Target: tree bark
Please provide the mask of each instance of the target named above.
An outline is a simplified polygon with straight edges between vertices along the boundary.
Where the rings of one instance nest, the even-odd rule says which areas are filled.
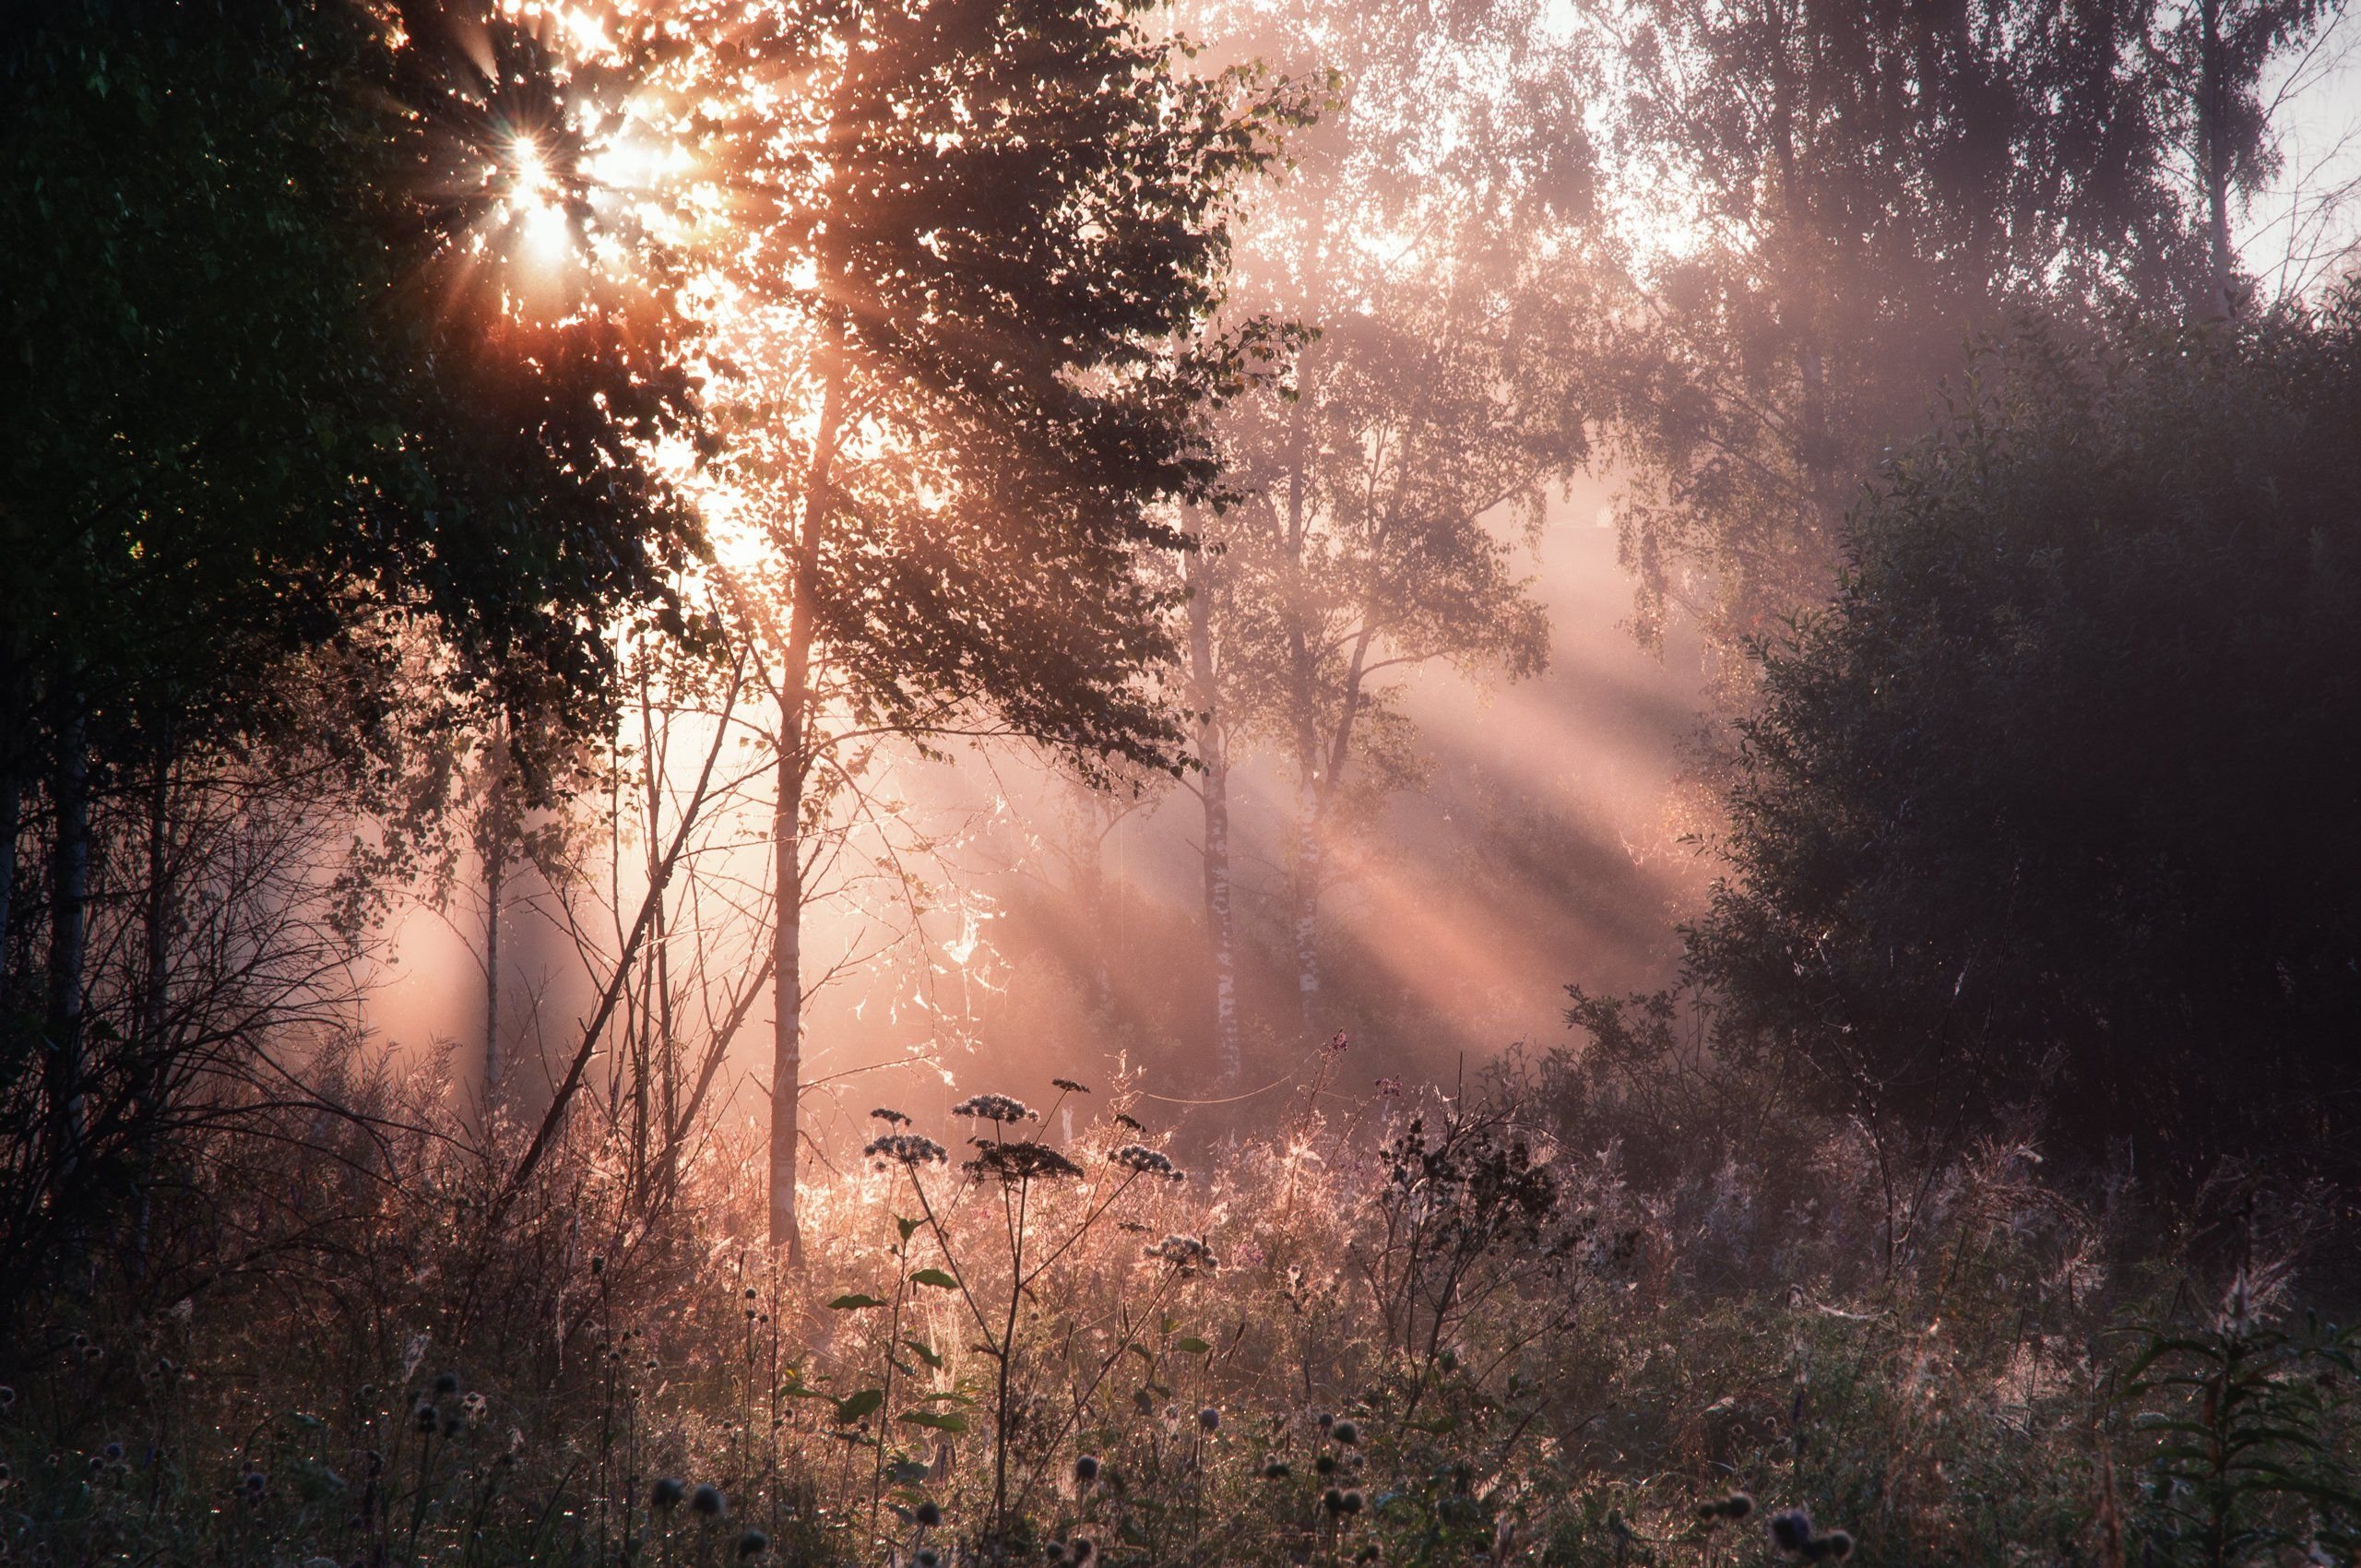
[[[483,1028],[484,1083],[487,1106],[498,1097],[504,1075],[499,1036],[500,1004],[500,941],[506,864],[506,845],[496,837],[483,859],[487,903],[485,943],[485,993]]]
[[[85,716],[76,700],[59,729],[52,793],[55,817],[51,861],[51,927],[45,1016],[47,1095],[52,1196],[62,1199],[79,1165],[82,1120],[83,973],[85,955],[89,849],[88,759]]]
[[[2224,101],[2226,92],[2225,46],[2221,34],[2221,0],[2200,0],[2199,118],[2200,157],[2206,202],[2210,262],[2208,318],[2225,322],[2232,317],[2236,259],[2230,237],[2229,215],[2231,175],[2229,133]]]
[[[802,807],[813,764],[810,687],[824,529],[828,522],[833,469],[845,412],[845,327],[840,312],[829,323],[822,410],[807,480],[802,527],[796,541],[789,630],[781,681],[778,780],[775,817],[774,1049],[769,1182],[770,1238],[774,1249],[785,1249],[791,1268],[802,1264],[797,1191],[801,1040],[801,914],[804,897]]]
[[[1236,982],[1226,743],[1214,650],[1217,565],[1207,546],[1201,518],[1194,531],[1200,548],[1186,559],[1189,645],[1193,697],[1198,712],[1194,744],[1203,768],[1201,796],[1204,814],[1203,855],[1207,939],[1214,990],[1214,1055],[1220,1084],[1227,1089],[1238,1087],[1242,1068]]]

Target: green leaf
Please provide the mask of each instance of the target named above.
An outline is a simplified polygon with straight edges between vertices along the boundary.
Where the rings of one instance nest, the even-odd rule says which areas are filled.
[[[913,1283],[931,1286],[942,1289],[958,1289],[958,1281],[951,1275],[940,1269],[931,1267],[915,1272],[910,1277]]]
[[[896,1220],[901,1241],[908,1242],[923,1221],[919,1219],[896,1217]]]
[[[862,1390],[837,1401],[835,1409],[835,1420],[840,1424],[849,1424],[875,1411],[884,1405],[885,1397],[884,1390],[872,1388]]]
[[[828,1309],[841,1311],[872,1308],[887,1304],[883,1300],[864,1294],[856,1293],[840,1296],[828,1302]]]
[[[965,1433],[968,1429],[966,1418],[955,1412],[938,1412],[916,1410],[904,1412],[897,1419],[904,1423],[955,1434]]]
[[[902,1343],[920,1358],[931,1369],[941,1370],[944,1364],[944,1359],[929,1346],[914,1339],[905,1338]]]
[[[1184,1354],[1200,1355],[1208,1352],[1212,1348],[1208,1341],[1195,1336],[1182,1337],[1173,1343],[1172,1348]]]

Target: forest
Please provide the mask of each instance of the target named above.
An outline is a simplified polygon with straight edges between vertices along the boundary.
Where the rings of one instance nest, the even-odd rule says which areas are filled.
[[[0,1563],[1160,1568],[2330,1567],[2361,1558],[2361,27],[2341,0],[9,0],[0,6],[0,404],[18,410],[0,454]]]

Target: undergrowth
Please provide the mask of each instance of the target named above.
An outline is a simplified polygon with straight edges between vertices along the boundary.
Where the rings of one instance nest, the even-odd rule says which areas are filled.
[[[434,1131],[438,1082],[343,1065],[331,1098],[344,1114],[291,1110],[193,1152],[135,1250],[90,1238],[74,1285],[28,1300],[0,1357],[0,1538],[16,1562],[265,1564],[793,1562],[817,1564],[1455,1564],[1707,1568],[1787,1562],[2198,1565],[2355,1559],[2355,1336],[2288,1305],[2286,1273],[2242,1254],[2210,1289],[2166,1250],[2128,1247],[2120,1216],[2047,1188],[2026,1150],[1989,1147],[1934,1177],[1899,1253],[1866,1158],[1833,1134],[1798,1198],[1734,1165],[1642,1191],[1612,1141],[1585,1141],[1513,1067],[1463,1097],[1391,1098],[1180,1162],[1129,1095],[1060,1081],[1036,1110],[1007,1095],[978,1095],[939,1129],[881,1108],[860,1165],[809,1190],[803,1270],[773,1263],[743,1151],[716,1141],[675,1181],[649,1189],[587,1127],[513,1196],[501,1188],[522,1138],[504,1125],[466,1140]]]

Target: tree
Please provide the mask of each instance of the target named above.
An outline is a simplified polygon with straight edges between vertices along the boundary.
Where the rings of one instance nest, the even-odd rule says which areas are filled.
[[[0,617],[0,813],[9,921],[30,925],[13,887],[27,790],[42,791],[49,875],[38,981],[11,961],[9,991],[44,993],[26,1051],[41,1059],[53,1218],[90,1161],[85,1135],[99,1115],[88,1008],[107,991],[88,969],[93,881],[126,846],[104,841],[114,796],[144,795],[147,1008],[107,1022],[105,1048],[133,1062],[113,1083],[141,1104],[139,1085],[178,1081],[152,1028],[180,906],[172,806],[178,766],[284,744],[309,767],[326,754],[355,790],[383,784],[386,704],[415,631],[445,650],[426,695],[547,713],[570,735],[596,731],[613,698],[609,624],[664,606],[667,577],[698,548],[691,520],[639,455],[645,443],[687,429],[694,400],[670,314],[613,292],[527,313],[486,211],[515,199],[520,132],[555,67],[532,38],[496,17],[456,41],[440,14],[188,1],[152,8],[128,31],[110,6],[66,0],[14,13],[0,32],[0,220],[23,239],[0,259],[15,350],[0,369],[0,395],[20,417],[0,472],[0,542],[13,566]],[[493,52],[488,78],[468,51]],[[291,671],[329,690],[291,689]]]
[[[2097,330],[2118,315],[2176,322],[2222,291],[2229,264],[2223,203],[2265,171],[2265,126],[2253,110],[2255,82],[2316,7],[2240,6],[2236,47],[2203,46],[2216,0],[2174,11],[2147,0],[2065,7],[2036,0],[1979,7],[1743,0],[1703,6],[1647,0],[1614,14],[1627,77],[1613,139],[1634,289],[1598,369],[1602,407],[1632,481],[1618,504],[1625,561],[1639,578],[1639,628],[1653,636],[1674,607],[1686,606],[1726,653],[1822,594],[1833,576],[1843,516],[1886,451],[1920,433],[1967,339],[2035,317],[2063,329]],[[2238,110],[2189,121],[2188,95]]]
[[[1853,521],[1837,597],[1761,651],[1762,713],[1743,725],[1723,883],[1687,938],[1690,974],[1712,1001],[1720,1048],[1805,1075],[1829,1108],[1911,1143],[1956,1141],[1984,1129],[2032,1130],[2052,1155],[2088,1166],[2114,1158],[2163,1190],[2186,1192],[2225,1158],[2351,1178],[2356,1083],[2349,1044],[2361,1022],[2361,927],[2350,892],[2361,861],[2354,734],[2361,708],[2361,301],[2347,293],[2316,316],[2284,306],[2251,322],[2145,335],[2117,350],[2073,348],[2035,334],[1987,357],[1943,430],[1900,458]]]
[[[1403,675],[1434,660],[1513,680],[1536,671],[1547,656],[1548,626],[1519,576],[1504,522],[1534,539],[1551,483],[1568,476],[1587,453],[1575,342],[1589,325],[1578,239],[1589,196],[1588,148],[1580,131],[1581,54],[1552,44],[1542,7],[1511,2],[1433,16],[1370,15],[1347,43],[1335,99],[1318,128],[1291,145],[1295,176],[1256,208],[1240,270],[1240,301],[1311,329],[1285,393],[1239,402],[1222,431],[1245,501],[1197,529],[1220,552],[1192,562],[1191,680],[1199,711],[1209,931],[1216,948],[1217,1061],[1234,1079],[1238,1056],[1228,974],[1228,769],[1241,741],[1269,741],[1287,757],[1296,782],[1287,905],[1303,1029],[1320,1030],[1320,897],[1332,873],[1331,839],[1419,772],[1415,742],[1397,707]],[[1263,21],[1283,51],[1308,50],[1284,18]]]
[[[2270,113],[2260,90],[2268,68],[2292,47],[2301,46],[2341,5],[2341,0],[2190,0],[2171,12],[2148,18],[2143,43],[2163,99],[2164,120],[2180,150],[2189,193],[2203,224],[2207,269],[2202,312],[2212,319],[2227,319],[2247,299],[2250,287],[2241,279],[2231,232],[2233,208],[2258,190],[2276,172],[2281,160]]]
[[[765,337],[725,414],[730,443],[718,467],[767,556],[737,570],[740,606],[765,640],[763,674],[777,708],[771,1190],[772,1241],[797,1256],[796,1174],[805,983],[801,916],[827,806],[879,738],[1009,734],[1152,768],[1176,765],[1180,730],[1145,676],[1171,653],[1167,598],[1145,569],[1152,552],[1184,543],[1150,504],[1211,493],[1216,470],[1200,426],[1200,406],[1245,373],[1250,346],[1205,339],[1226,259],[1226,190],[1257,163],[1282,104],[1246,94],[1241,78],[1187,75],[1177,45],[1149,39],[1128,14],[1067,0],[1017,0],[995,6],[816,5],[797,14],[801,32],[770,59],[801,84],[733,177],[761,202],[738,275],[766,309],[745,328]]]

